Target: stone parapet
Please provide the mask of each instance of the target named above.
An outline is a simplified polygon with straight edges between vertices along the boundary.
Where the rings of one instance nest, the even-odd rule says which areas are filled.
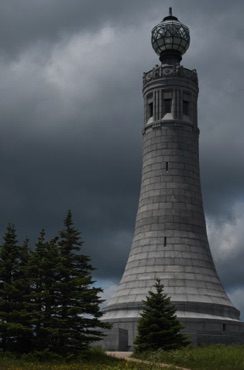
[[[155,65],[155,67],[151,70],[147,72],[144,72],[143,77],[143,87],[145,87],[145,85],[153,80],[162,79],[160,78],[179,77],[184,78],[193,82],[198,86],[198,78],[196,69],[190,70],[180,65]]]
[[[189,70],[181,66],[170,65],[168,66],[158,66],[143,75],[144,116],[144,127],[146,127],[152,123],[157,123],[163,121],[185,122],[193,126],[197,127],[197,99],[199,90],[198,83],[197,74],[195,70]]]

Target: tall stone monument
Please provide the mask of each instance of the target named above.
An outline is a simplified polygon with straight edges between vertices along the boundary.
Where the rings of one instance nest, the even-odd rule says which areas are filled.
[[[231,303],[217,275],[208,242],[202,197],[199,168],[199,149],[198,144],[199,132],[197,116],[198,78],[196,70],[189,70],[180,64],[183,55],[188,49],[190,42],[189,29],[174,16],[170,7],[170,14],[152,30],[152,46],[162,63],[143,75],[144,118],[143,139],[143,165],[140,197],[133,242],[123,276],[116,292],[105,308],[103,320],[113,323],[114,328],[128,330],[129,346],[132,346],[136,335],[136,327],[143,301],[155,283],[155,279],[159,278],[164,285],[166,293],[177,308],[177,317],[183,324],[186,332],[195,344],[214,342],[244,342],[244,326],[239,320],[239,312]]]

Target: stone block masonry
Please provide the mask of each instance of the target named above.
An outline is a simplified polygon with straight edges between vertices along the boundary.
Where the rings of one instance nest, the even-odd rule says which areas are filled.
[[[117,290],[104,309],[104,320],[113,323],[114,328],[128,330],[128,347],[132,347],[136,335],[137,325],[143,301],[153,287],[158,277],[164,285],[166,294],[170,296],[172,303],[177,307],[177,316],[184,326],[185,333],[191,338],[193,344],[214,343],[244,343],[244,324],[239,321],[239,312],[231,303],[218,277],[212,257],[208,241],[202,198],[199,162],[199,132],[197,114],[198,80],[196,70],[191,71],[180,65],[181,56],[177,46],[182,34],[178,35],[176,39],[164,36],[164,32],[170,24],[169,32],[178,32],[179,22],[176,17],[169,16],[157,26],[156,37],[164,38],[153,42],[162,63],[143,75],[144,118],[143,137],[143,159],[141,189],[133,242],[123,276]],[[172,42],[166,49],[161,50],[162,45]],[[187,31],[182,45],[186,45]]]

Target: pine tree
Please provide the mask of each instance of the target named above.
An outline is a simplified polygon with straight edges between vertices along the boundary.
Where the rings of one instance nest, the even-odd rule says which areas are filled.
[[[59,329],[56,352],[63,354],[75,354],[87,348],[92,343],[100,340],[103,335],[101,329],[108,328],[109,325],[100,321],[102,314],[99,306],[102,301],[99,295],[102,290],[94,287],[91,274],[94,269],[90,263],[90,257],[84,255],[80,253],[82,244],[79,231],[73,226],[72,215],[69,210],[64,222],[64,227],[60,234],[59,244],[60,258],[59,271],[60,271],[57,295],[58,293]]]
[[[48,350],[65,356],[74,355],[87,348],[90,344],[99,340],[103,337],[103,330],[111,325],[100,321],[102,314],[99,304],[103,301],[99,296],[102,290],[93,286],[94,282],[91,275],[93,270],[89,257],[81,254],[81,244],[80,233],[73,227],[72,215],[70,210],[65,218],[64,227],[58,238],[46,241],[44,228],[41,230],[35,250],[31,252],[28,239],[25,240],[22,246],[18,246],[14,225],[10,223],[4,236],[4,242],[0,249],[0,345],[4,352],[9,351],[20,353]]]
[[[137,328],[138,330],[138,334],[135,340],[135,352],[150,351],[155,351],[159,349],[168,350],[176,349],[188,345],[189,343],[188,339],[181,333],[182,325],[176,318],[176,308],[171,304],[170,299],[167,295],[163,293],[163,288],[164,288],[159,279],[156,279],[156,282],[154,286],[156,291],[150,291],[144,303],[142,311],[139,319]]]
[[[18,246],[15,228],[13,224],[9,224],[6,232],[4,236],[4,242],[0,250],[0,320],[1,346],[4,352],[7,350],[12,351],[19,351],[21,342],[25,340],[31,333],[31,329],[28,320],[27,305],[26,307],[24,297],[28,287],[28,283],[26,279],[26,270],[25,268],[28,263],[29,254],[28,246],[25,242],[22,247]]]
[[[31,281],[31,300],[34,306],[32,318],[32,325],[35,339],[33,349],[40,351],[47,349],[52,350],[55,343],[58,323],[56,321],[57,300],[55,295],[58,276],[58,272],[59,254],[56,239],[52,239],[51,241],[46,241],[45,236],[45,230],[42,229],[39,236],[35,251],[33,253],[30,262],[29,273]]]
[[[16,335],[16,340],[14,346],[12,350],[17,353],[26,353],[31,351],[33,347],[33,337],[32,318],[33,310],[34,306],[31,300],[31,283],[29,277],[29,265],[31,253],[29,246],[29,239],[27,238],[23,241],[23,245],[18,247],[19,255],[19,263],[18,272],[16,273],[14,285],[15,285],[15,296],[16,306],[15,321],[17,325],[21,325],[22,329]]]

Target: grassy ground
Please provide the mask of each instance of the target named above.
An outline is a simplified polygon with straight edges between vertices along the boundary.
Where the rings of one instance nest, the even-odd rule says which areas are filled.
[[[202,347],[181,349],[181,350],[168,352],[160,351],[153,353],[143,353],[135,357],[150,361],[150,364],[137,363],[121,360],[107,356],[99,350],[94,350],[85,356],[83,356],[78,360],[72,362],[66,363],[60,358],[52,358],[48,361],[46,357],[37,359],[34,355],[30,355],[17,359],[11,356],[0,356],[0,370],[156,370],[163,369],[156,363],[164,363],[171,364],[168,370],[176,370],[176,366],[187,368],[193,370],[244,370],[244,345],[229,346],[214,345]]]
[[[44,359],[38,361],[34,356],[30,355],[17,359],[12,356],[0,356],[0,370],[157,370],[162,368],[160,367],[141,363],[137,363],[129,362],[123,360],[119,360],[109,356],[107,356],[103,353],[94,351],[90,354],[74,362],[65,363],[60,359],[52,359],[48,361]],[[175,370],[175,366],[169,368],[169,370]]]
[[[158,370],[162,368],[155,365],[151,365],[128,362],[121,360],[117,360],[112,363],[108,363],[104,364],[103,362],[94,364],[83,363],[65,364],[55,364],[57,365],[45,363],[42,364],[20,361],[9,360],[4,362],[0,361],[0,369],[3,370]],[[177,370],[174,366],[168,368],[168,370]]]
[[[192,370],[244,370],[244,345],[233,345],[229,346],[217,345],[211,345],[207,346],[193,348],[186,348],[181,350],[168,352],[160,351],[153,353],[145,353],[140,355],[136,355],[137,358],[154,361],[157,362],[174,364],[183,367],[188,368]]]
[[[140,365],[122,361],[116,361],[116,363],[110,364],[80,364],[79,363],[62,365],[63,364],[55,365],[47,364],[25,363],[20,364],[20,363],[12,361],[1,365],[1,370],[153,370],[161,369],[162,368],[152,367],[148,365]],[[169,369],[175,370],[174,366],[172,368]]]

